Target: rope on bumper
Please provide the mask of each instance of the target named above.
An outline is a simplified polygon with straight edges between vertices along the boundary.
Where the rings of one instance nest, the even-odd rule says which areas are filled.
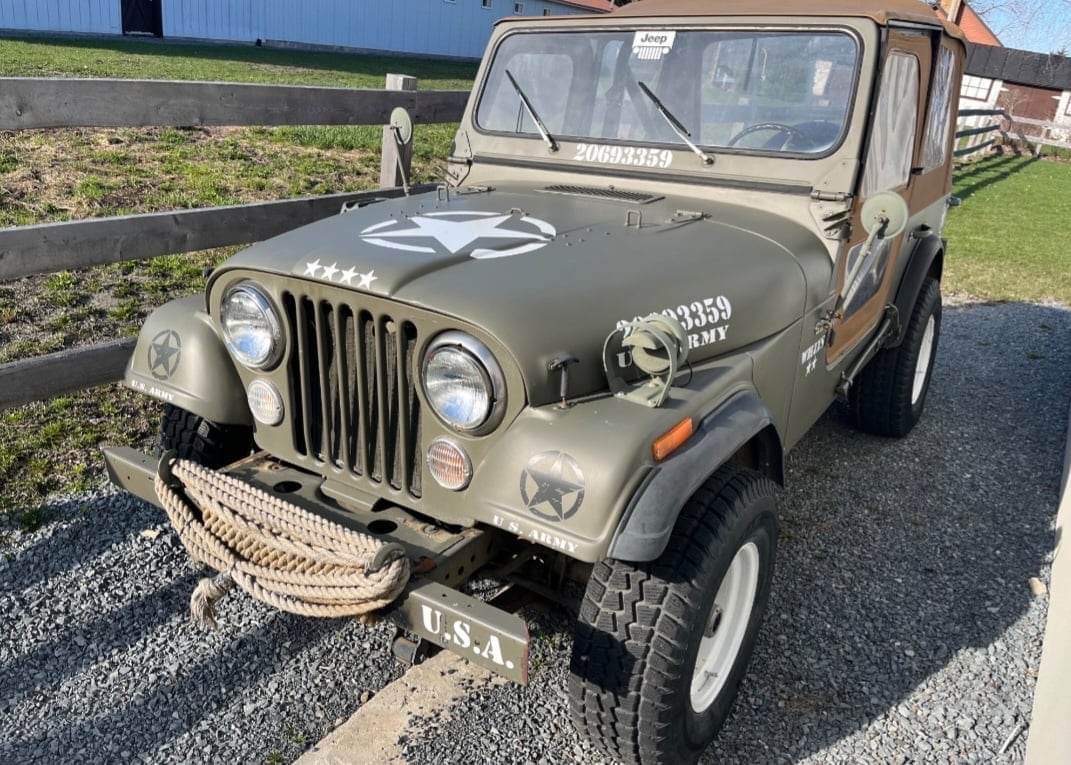
[[[390,604],[402,592],[410,576],[410,562],[401,546],[346,528],[230,476],[203,467],[169,453],[162,456],[155,480],[156,492],[190,557],[220,572],[216,577],[201,579],[191,597],[190,609],[193,620],[215,628],[215,602],[236,585],[260,601],[286,612],[315,617],[362,616]]]

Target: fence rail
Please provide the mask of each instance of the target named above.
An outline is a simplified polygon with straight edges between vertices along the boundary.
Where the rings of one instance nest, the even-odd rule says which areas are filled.
[[[420,91],[415,78],[388,74],[384,90],[207,82],[83,79],[0,78],[0,130],[84,127],[167,127],[279,125],[385,125],[395,107],[405,107],[416,123],[458,122],[469,98],[466,91]],[[412,146],[397,146],[392,132],[385,128],[380,173],[387,187],[376,190],[221,207],[181,210],[0,229],[0,280],[256,242],[337,213],[345,205],[401,196],[398,178],[409,173]],[[123,338],[0,365],[0,410],[120,380],[136,340]],[[423,184],[412,190],[425,191],[435,187]]]
[[[377,198],[401,196],[402,189],[390,188],[371,191],[335,194],[232,206],[183,210],[35,225],[0,230],[0,280],[15,279],[31,275],[204,250],[259,241],[337,213],[343,205],[371,201]]]
[[[0,78],[0,130],[82,127],[167,127],[283,125],[386,125],[394,107],[404,106],[418,123],[455,122],[461,118],[469,93],[465,91],[347,89],[326,87],[248,84],[213,82],[94,79]]]
[[[955,157],[965,157],[998,144],[996,138],[983,141],[975,141],[975,137],[999,130],[1004,142],[1010,142],[1013,138],[1031,149],[1035,155],[1040,154],[1041,146],[1051,146],[1071,149],[1071,142],[1050,137],[1050,132],[1058,130],[1068,132],[1071,128],[1040,120],[1016,116],[1001,108],[992,109],[966,109],[958,112],[957,119],[971,121],[978,117],[994,117],[998,120],[988,125],[977,126],[969,124],[955,134],[957,142],[965,138],[969,139],[965,145],[956,149],[954,153]],[[1040,127],[1044,130],[1042,135],[1026,134],[1023,126]]]

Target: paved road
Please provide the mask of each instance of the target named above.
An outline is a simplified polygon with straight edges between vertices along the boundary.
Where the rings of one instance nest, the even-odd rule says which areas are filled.
[[[783,497],[783,540],[770,613],[737,711],[709,756],[709,762],[943,760],[990,761],[1017,723],[1027,722],[1046,604],[1026,587],[1029,576],[1046,577],[1067,407],[1071,394],[1071,311],[1015,304],[949,309],[928,416],[909,440],[891,442],[855,434],[834,411],[819,424],[788,461],[790,488]],[[222,630],[208,633],[186,622],[187,597],[198,576],[155,510],[125,497],[107,495],[53,506],[54,523],[17,541],[0,568],[0,761],[290,761],[357,708],[362,692],[374,692],[399,674],[386,650],[389,630],[279,615],[239,595],[222,602]],[[551,612],[537,617],[532,687],[474,684],[449,710],[415,719],[402,747],[412,761],[598,761],[570,729],[562,691],[570,641],[567,615]],[[1022,758],[1022,736],[1003,757],[1009,762]],[[140,534],[147,529],[163,530],[154,540]]]

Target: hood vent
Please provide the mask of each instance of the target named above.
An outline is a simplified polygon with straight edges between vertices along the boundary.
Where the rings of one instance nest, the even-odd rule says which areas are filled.
[[[547,193],[552,193],[576,196],[583,196],[624,202],[632,204],[647,204],[664,198],[661,196],[641,192],[622,190],[612,186],[606,187],[591,187],[587,186],[559,184],[546,187],[539,191]]]

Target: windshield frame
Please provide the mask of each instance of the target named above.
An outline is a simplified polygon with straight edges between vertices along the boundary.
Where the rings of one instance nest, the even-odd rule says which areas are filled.
[[[477,134],[499,138],[543,142],[539,133],[493,130],[481,126],[479,117],[493,69],[502,44],[515,35],[612,33],[654,30],[671,30],[681,32],[745,32],[791,34],[833,33],[847,36],[855,44],[855,59],[843,123],[837,139],[829,149],[819,153],[780,151],[713,145],[696,142],[701,149],[714,155],[730,155],[780,160],[818,161],[827,159],[840,151],[851,134],[865,60],[865,42],[858,30],[850,26],[834,23],[808,24],[746,23],[698,24],[686,23],[594,24],[567,28],[528,26],[508,30],[498,38],[487,56],[471,113],[470,124]],[[682,142],[640,141],[553,133],[558,142],[630,147],[648,147],[693,155],[691,150]],[[655,171],[661,168],[634,168]],[[572,164],[574,159],[561,157]]]

